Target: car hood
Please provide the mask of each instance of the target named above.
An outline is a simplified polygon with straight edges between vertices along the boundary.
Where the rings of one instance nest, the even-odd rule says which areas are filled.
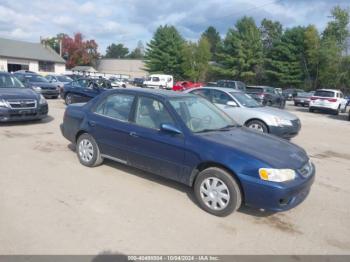
[[[200,134],[202,138],[233,149],[237,152],[241,152],[249,155],[275,168],[285,168],[298,169],[302,167],[309,159],[305,150],[298,146],[282,139],[266,134],[260,133],[257,131],[242,127],[236,127],[238,128],[233,128],[229,131],[221,131],[204,133]]]
[[[48,88],[56,88],[56,85],[51,83],[39,82],[30,82],[31,87],[32,86],[36,86]]]
[[[279,117],[283,119],[290,120],[295,120],[299,118],[293,114],[288,112],[281,109],[265,106],[263,107],[252,108],[258,112],[259,112],[275,116]]]
[[[31,89],[27,88],[0,88],[0,99],[6,99],[4,100],[13,99],[38,99],[38,94]]]

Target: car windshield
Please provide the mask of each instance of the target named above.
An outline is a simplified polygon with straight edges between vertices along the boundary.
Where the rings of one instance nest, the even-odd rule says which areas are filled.
[[[319,90],[315,92],[314,96],[323,97],[334,97],[335,95],[336,94],[332,91],[329,91]]]
[[[170,100],[170,103],[176,111],[186,125],[192,132],[196,133],[214,131],[227,131],[231,127],[238,125],[223,112],[216,107],[205,99],[200,97],[193,96],[189,97],[175,98]]]
[[[41,82],[48,83],[49,81],[45,78],[41,76],[37,75],[29,75],[24,77],[30,82]]]
[[[24,88],[24,85],[15,77],[11,75],[4,74],[0,74],[0,88]]]
[[[244,93],[238,92],[230,92],[230,93],[242,106],[250,108],[262,107],[263,106],[259,103],[249,95]]]
[[[306,92],[297,92],[297,96],[302,97],[307,97],[311,96],[311,94]]]
[[[70,77],[66,76],[58,76],[55,78],[57,78],[59,82],[69,82],[73,81]]]

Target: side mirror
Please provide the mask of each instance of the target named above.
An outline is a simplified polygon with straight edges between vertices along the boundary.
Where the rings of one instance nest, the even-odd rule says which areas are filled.
[[[161,128],[160,126],[161,131],[164,131],[175,134],[180,134],[182,133],[181,130],[178,129],[178,128],[171,124],[161,124]]]
[[[229,106],[234,107],[238,107],[237,103],[234,101],[228,101],[226,105]]]

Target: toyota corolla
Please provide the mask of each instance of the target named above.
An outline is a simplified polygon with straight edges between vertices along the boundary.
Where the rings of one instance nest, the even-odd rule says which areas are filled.
[[[315,169],[306,152],[298,146],[282,139],[261,133],[238,125],[222,111],[205,99],[197,96],[162,90],[134,89],[128,89],[107,91],[84,104],[74,104],[67,107],[61,129],[64,136],[75,145],[78,158],[82,165],[93,167],[101,164],[104,159],[109,159],[166,177],[192,187],[199,204],[205,211],[218,216],[225,216],[236,210],[242,205],[246,205],[267,210],[282,211],[295,207],[307,197],[314,179]]]

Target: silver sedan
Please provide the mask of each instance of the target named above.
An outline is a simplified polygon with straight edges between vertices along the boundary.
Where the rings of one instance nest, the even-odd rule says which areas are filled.
[[[221,109],[239,124],[252,128],[265,133],[269,133],[280,137],[289,139],[297,135],[300,130],[301,126],[300,120],[295,115],[280,109],[264,106],[259,103],[246,93],[228,88],[208,87],[201,88],[193,88],[184,92],[199,95],[209,100]]]

